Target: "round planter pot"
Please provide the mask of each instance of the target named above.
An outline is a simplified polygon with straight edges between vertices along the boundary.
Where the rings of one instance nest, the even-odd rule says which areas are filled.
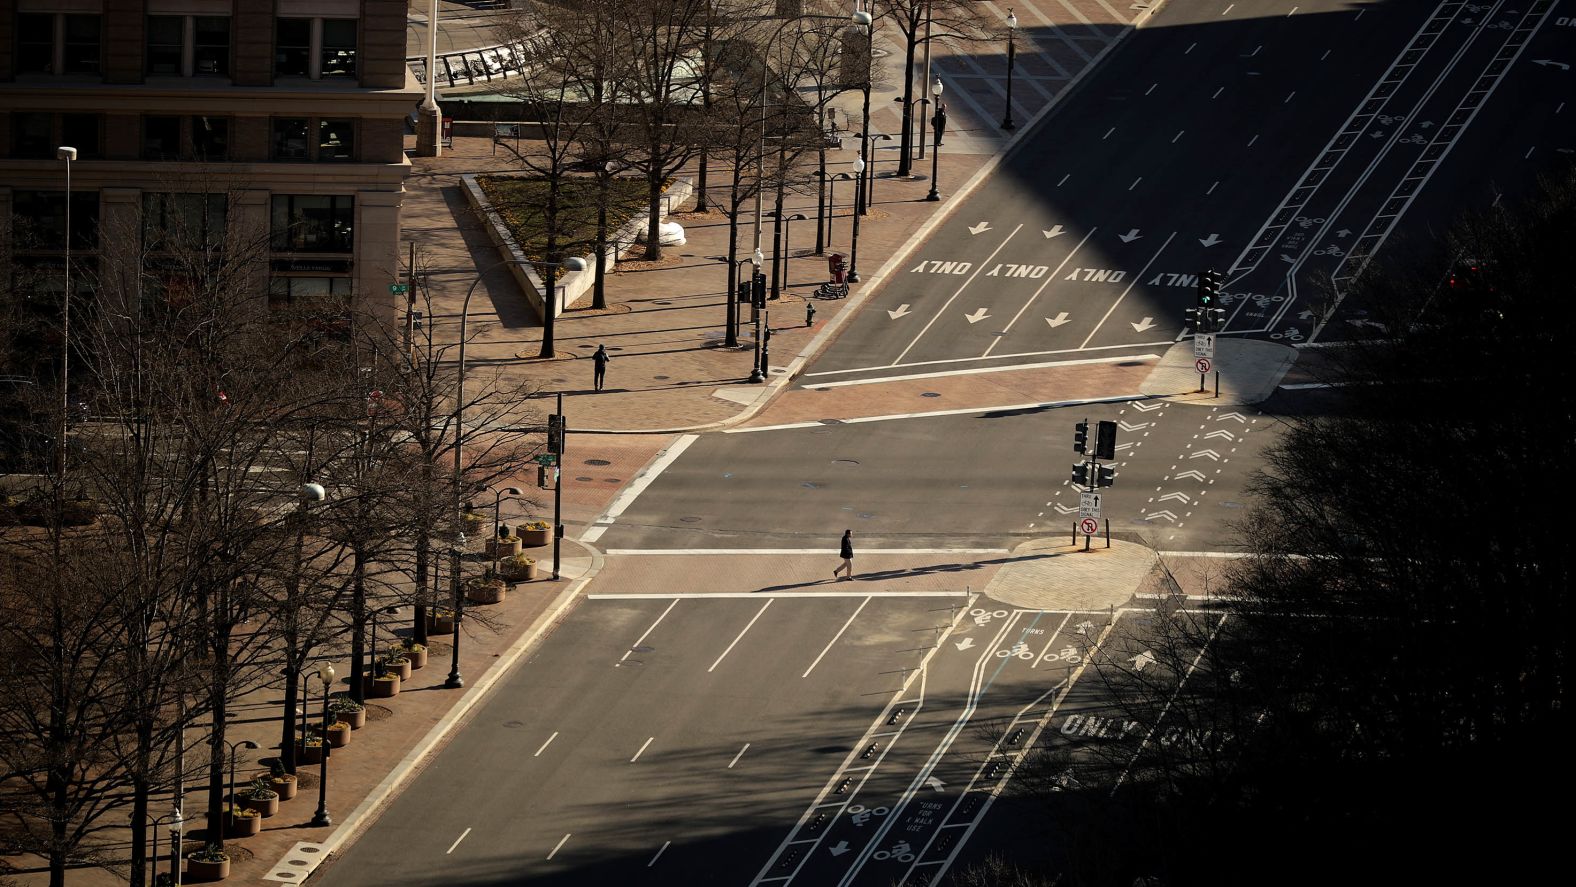
[[[275,815],[278,811],[280,801],[279,797],[262,799],[244,795],[241,800],[241,806],[258,812],[263,819]]]
[[[231,815],[226,835],[231,838],[243,838],[255,836],[260,833],[262,816],[254,816],[242,817]]]
[[[453,613],[443,616],[434,616],[429,619],[429,634],[448,634],[452,632],[454,628],[454,622]]]
[[[412,670],[418,670],[422,668],[427,664],[428,650],[424,647],[419,650],[402,649],[402,652],[409,662],[410,666]]]
[[[389,698],[398,695],[400,687],[400,681],[396,675],[387,675],[382,678],[371,681],[370,696],[377,698]]]
[[[519,583],[533,581],[537,579],[538,575],[538,563],[534,562],[521,568],[515,568],[506,573],[506,577],[510,582]]]
[[[522,547],[539,547],[547,545],[551,540],[551,528],[536,530],[538,529],[522,528],[519,531]]]
[[[348,725],[339,728],[331,727],[325,732],[330,746],[334,748],[343,748],[349,744],[352,730]]]
[[[385,673],[397,675],[402,682],[410,679],[412,671],[412,667],[408,659],[397,663],[385,662],[384,667]]]
[[[522,541],[519,537],[511,540],[499,539],[489,540],[487,547],[487,556],[494,558],[500,558],[511,557],[520,553],[522,548]]]
[[[297,781],[294,776],[281,778],[270,778],[270,786],[279,796],[279,800],[289,800],[295,797],[298,787]]]
[[[188,858],[186,862],[185,880],[190,882],[199,883],[215,882],[225,880],[230,872],[230,860],[226,859],[218,862],[209,862]]]
[[[499,604],[505,599],[506,591],[506,586],[499,584],[493,585],[475,585],[468,587],[466,595],[469,601],[480,604]]]
[[[336,711],[335,714],[340,722],[349,724],[351,730],[358,730],[365,726],[366,713],[364,708],[352,711]]]
[[[309,746],[297,744],[297,761],[301,764],[317,764],[321,762],[322,758],[322,746]]]

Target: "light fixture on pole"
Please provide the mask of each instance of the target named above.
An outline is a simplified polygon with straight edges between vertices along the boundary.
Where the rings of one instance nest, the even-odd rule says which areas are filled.
[[[1007,61],[1006,108],[1002,128],[1008,131],[1015,130],[1015,125],[1012,115],[1012,94],[1015,59],[1015,32],[1017,25],[1017,18],[1010,8],[1006,21],[1008,38]]]
[[[789,286],[787,280],[787,272],[791,255],[790,244],[791,222],[798,220],[806,220],[807,216],[799,212],[783,217],[783,225],[784,231],[782,241],[782,249],[781,253],[782,271],[781,275],[783,289]]]
[[[761,277],[760,269],[764,261],[764,256],[758,247],[751,256],[751,261],[754,268],[751,290],[752,319],[755,327],[755,338],[752,357],[752,371],[747,381],[753,384],[764,382],[764,373],[760,364],[763,313],[759,290],[765,288],[758,283]]]
[[[180,807],[176,806],[169,826],[171,846],[170,865],[169,877],[171,882],[178,885],[181,879],[181,867],[182,837],[184,826],[184,819]]]
[[[873,18],[869,12],[861,10],[854,13],[851,19],[855,25],[863,27],[866,39],[864,46],[865,77],[862,86],[863,98],[859,156],[863,158],[869,154],[868,136],[870,129],[870,99],[873,75]],[[856,216],[864,212],[865,190],[864,179],[860,178],[860,195],[856,203]],[[857,282],[857,278],[851,276],[849,279]],[[862,172],[863,166],[858,168]]]
[[[847,280],[852,283],[858,283],[861,279],[857,270],[857,251],[860,222],[860,215],[856,208],[853,218],[853,228],[849,268]],[[856,189],[862,193],[863,174],[866,166],[863,156],[856,158],[854,164]]]
[[[931,87],[931,93],[935,100],[937,109],[936,115],[932,119],[932,123],[936,136],[936,147],[932,152],[932,173],[931,178],[932,184],[925,200],[930,201],[940,201],[938,186],[939,164],[939,150],[941,122],[940,110],[940,99],[943,92],[943,82],[937,77]]]
[[[866,196],[861,209],[861,214],[868,214],[874,198],[873,191],[873,182],[876,175],[875,165],[876,157],[874,153],[875,149],[873,143],[871,147],[872,152],[869,159],[869,169],[866,175],[867,179]],[[870,142],[883,141],[891,141],[893,137],[889,134],[881,133],[870,136]]]
[[[440,156],[442,147],[441,113],[435,97],[435,88],[437,76],[436,63],[437,32],[439,25],[439,0],[430,0],[428,12],[426,75],[426,92],[420,107],[421,117],[418,136],[418,152],[427,156]]]
[[[61,145],[57,150],[57,159],[64,161],[65,167],[64,222],[64,290],[62,296],[61,319],[62,333],[60,383],[61,413],[59,433],[57,444],[57,470],[63,483],[67,466],[67,435],[70,415],[69,402],[70,311],[72,299],[71,239],[72,164],[78,157],[77,148]]]
[[[230,808],[229,825],[233,826],[239,803],[236,796],[235,783],[236,759],[236,752],[238,748],[244,748],[255,751],[260,746],[254,741],[246,739],[233,743],[224,740],[225,745],[229,747],[229,792]]]
[[[331,752],[331,746],[327,734],[330,724],[329,691],[337,675],[336,670],[330,665],[324,662],[318,669],[316,673],[323,686],[323,704],[318,807],[310,823],[312,827],[326,827],[332,824],[326,803],[326,789],[328,778],[328,762]]]
[[[828,212],[826,226],[826,240],[829,245],[835,242],[833,235],[833,222],[835,218],[835,182],[853,180],[854,176],[846,172],[840,172],[828,178]]]
[[[461,558],[467,541],[464,532],[458,532],[454,543],[451,547],[451,582],[454,598],[454,613],[451,652],[451,670],[446,678],[444,686],[451,689],[461,688],[464,684],[459,665],[461,630],[461,621],[463,616],[464,596],[461,587]]]
[[[501,520],[501,499],[506,496],[513,497],[518,497],[523,494],[518,488],[507,487],[495,492],[495,500],[493,556],[492,571],[494,576],[498,576],[500,560],[498,554],[501,547],[499,543]]]

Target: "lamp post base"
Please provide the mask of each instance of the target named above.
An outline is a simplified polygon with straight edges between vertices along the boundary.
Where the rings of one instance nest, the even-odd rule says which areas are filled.
[[[930,202],[935,202],[940,200],[940,196],[936,188],[932,187],[927,195],[924,199]]]
[[[1005,118],[1000,126],[1007,131],[1013,131],[1016,127],[1014,121],[1010,118]]]
[[[463,688],[464,684],[463,679],[458,673],[451,673],[444,682],[444,688],[454,689]]]
[[[441,109],[436,106],[430,109],[418,108],[416,148],[417,156],[435,157],[441,155]]]
[[[851,283],[857,283],[861,282],[861,278],[857,271],[858,270],[850,270],[846,280]]]
[[[309,823],[313,827],[327,827],[332,825],[331,817],[325,812],[318,812]]]

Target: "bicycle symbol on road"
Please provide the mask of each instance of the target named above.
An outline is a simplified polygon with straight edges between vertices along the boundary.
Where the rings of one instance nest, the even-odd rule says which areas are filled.
[[[1277,302],[1284,301],[1285,295],[1268,295],[1255,293],[1253,297],[1254,302],[1261,308],[1273,302]]]
[[[1428,141],[1419,133],[1403,138],[1396,140],[1400,144],[1426,145]]]
[[[1042,657],[1042,661],[1051,662],[1064,662],[1070,665],[1076,665],[1082,661],[1081,655],[1076,647],[1069,645],[1054,653],[1047,653]]]
[[[1326,255],[1339,258],[1345,255],[1345,253],[1338,244],[1331,244],[1324,248],[1314,251],[1312,255]]]
[[[1294,326],[1288,328],[1282,332],[1270,334],[1272,339],[1283,339],[1294,342],[1303,340],[1304,336],[1298,328]]]
[[[970,611],[969,615],[973,617],[973,621],[979,626],[983,626],[990,622],[993,618],[1003,618],[1008,615],[1008,611],[1004,609],[1000,609],[993,611],[988,611],[982,608],[977,608]]]
[[[894,859],[899,862],[912,862],[916,857],[909,843],[905,841],[899,841],[889,850],[877,851],[871,855],[876,860]]]
[[[1021,659],[1031,659],[1035,658],[1035,654],[1030,651],[1026,643],[1020,642],[1015,644],[1010,648],[996,651],[996,657],[1001,658],[1006,658],[1010,656],[1015,656]]]
[[[1315,224],[1322,224],[1327,220],[1324,218],[1316,218],[1303,216],[1299,216],[1293,221],[1305,230]]]
[[[884,806],[873,808],[868,808],[858,804],[852,804],[847,809],[854,825],[862,826],[873,816],[886,816],[889,812],[889,808]]]

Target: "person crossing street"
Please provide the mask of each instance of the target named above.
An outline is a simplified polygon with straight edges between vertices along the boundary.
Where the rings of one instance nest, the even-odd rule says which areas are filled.
[[[846,573],[845,579],[853,580],[852,567],[853,551],[851,537],[851,529],[845,529],[840,546],[840,556],[843,562],[833,572],[834,580],[838,577],[839,573]]]
[[[599,345],[592,357],[594,365],[594,388],[597,392],[603,390],[607,364],[611,359],[606,350],[605,345]]]

